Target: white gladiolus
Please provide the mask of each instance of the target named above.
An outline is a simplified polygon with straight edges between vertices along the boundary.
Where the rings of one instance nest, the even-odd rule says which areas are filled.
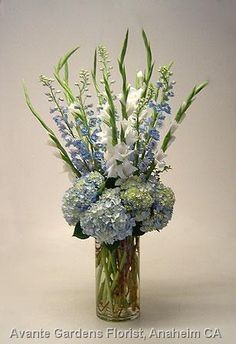
[[[126,106],[126,110],[129,117],[136,109],[138,104],[138,100],[140,99],[143,89],[141,88],[137,89],[133,87],[130,87],[129,93],[127,99]]]
[[[140,71],[137,73],[137,77],[139,80],[143,79],[144,76],[142,71]]]
[[[114,145],[109,145],[106,152],[105,153],[104,157],[107,163],[108,177],[120,177],[121,179],[126,178],[134,172],[137,168],[133,166],[131,161],[129,160],[130,156],[133,152],[129,148],[124,142],[123,142],[113,146]]]
[[[108,114],[109,104],[107,103],[106,102],[100,110],[99,109],[99,114],[98,114],[102,121],[107,120],[109,120],[109,112]]]
[[[108,173],[108,177],[112,177],[114,178],[118,177],[121,179],[125,179],[127,178],[134,173],[137,169],[138,168],[134,167],[130,161],[126,160],[126,161],[119,165],[114,163],[107,169]]]
[[[144,77],[143,73],[144,72],[140,71],[136,74],[136,83],[137,87],[141,87],[143,83]]]
[[[107,146],[107,150],[104,156],[108,162],[109,159],[112,159],[117,160],[121,162],[128,158],[132,152],[133,151],[130,151],[128,146],[123,142],[120,143],[115,145],[109,145]]]
[[[129,120],[123,119],[121,120],[119,124],[120,124],[120,130],[122,126],[122,128],[124,132],[124,135],[126,143],[128,146],[132,146],[137,140],[138,139],[138,135],[136,130],[134,127],[134,120],[131,115],[128,119]]]
[[[138,102],[141,97],[141,96],[143,89],[141,88],[137,89],[133,87],[130,87],[126,103],[126,110],[129,117],[136,109],[138,104]],[[120,94],[116,97],[123,103],[124,103],[124,99],[122,94]]]
[[[112,143],[112,131],[111,127],[110,127],[106,124],[103,122],[101,124],[101,129],[102,129],[98,134],[101,143],[104,144],[108,145]]]

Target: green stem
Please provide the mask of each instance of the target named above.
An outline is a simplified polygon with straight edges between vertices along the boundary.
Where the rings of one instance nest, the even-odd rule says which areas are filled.
[[[99,291],[97,288],[98,292],[97,290],[98,294],[97,299],[97,304],[100,304],[101,302],[102,299],[103,301],[103,294],[105,283],[105,281],[103,281],[100,286]]]
[[[113,292],[116,286],[117,282],[118,279],[122,271],[126,260],[127,255],[128,254],[124,251],[122,256],[120,262],[119,268],[115,275],[113,282],[111,286],[111,291]]]
[[[111,264],[111,265],[113,272],[114,276],[117,271],[117,269],[115,259],[113,254],[114,253],[109,251],[109,257]]]
[[[97,288],[96,290],[98,291],[101,281],[102,269],[102,264],[101,264],[97,267],[98,271],[95,273],[97,273],[96,280],[96,288]]]
[[[110,304],[112,313],[113,313],[113,306],[111,290],[110,285],[110,277],[107,266],[106,258],[106,250],[104,246],[102,249],[102,260],[105,276],[106,287],[108,295],[108,299]]]

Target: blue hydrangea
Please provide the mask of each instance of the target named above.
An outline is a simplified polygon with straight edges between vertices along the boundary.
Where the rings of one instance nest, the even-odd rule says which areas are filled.
[[[75,179],[72,187],[67,190],[64,195],[62,203],[62,211],[64,215],[65,219],[69,225],[76,225],[80,219],[81,213],[85,211],[89,206],[97,200],[99,191],[103,186],[104,181],[104,177],[100,173],[96,172],[92,172],[82,177]]]
[[[135,224],[135,220],[127,213],[125,208],[122,204],[119,194],[119,189],[118,188],[114,189],[108,189],[100,196],[98,201],[90,206],[91,207],[81,214],[80,220],[80,224],[83,230],[83,233],[94,237],[100,242],[104,242],[108,244],[112,244],[116,241],[125,239],[127,236],[132,235],[132,229]]]
[[[174,193],[171,188],[167,187],[166,187],[161,183],[159,181],[159,183],[155,185],[153,196],[155,200],[153,204],[151,212],[151,216],[145,221],[144,221],[142,226],[140,229],[144,232],[146,232],[154,230],[158,230],[158,231],[165,227],[167,224],[171,219],[173,211],[173,207],[175,202],[175,198]]]

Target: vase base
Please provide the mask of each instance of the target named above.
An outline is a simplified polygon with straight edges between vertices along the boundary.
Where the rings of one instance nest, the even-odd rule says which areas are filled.
[[[105,314],[98,312],[96,313],[97,317],[103,320],[111,322],[119,322],[133,320],[139,318],[140,314],[140,312],[138,311],[131,314],[121,315],[119,315]]]

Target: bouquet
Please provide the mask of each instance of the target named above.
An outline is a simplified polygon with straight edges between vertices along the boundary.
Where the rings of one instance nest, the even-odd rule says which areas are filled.
[[[130,84],[127,78],[125,60],[127,49],[129,32],[127,31],[118,61],[118,67],[121,79],[121,91],[117,95],[113,90],[112,65],[107,49],[101,45],[95,50],[92,71],[81,70],[77,80],[72,87],[69,81],[69,59],[79,48],[72,49],[60,59],[54,70],[53,78],[41,74],[40,79],[47,98],[51,105],[50,114],[58,129],[62,142],[58,138],[54,132],[43,120],[31,103],[26,87],[24,86],[26,102],[31,111],[49,135],[50,142],[57,150],[72,178],[72,185],[64,194],[62,202],[62,211],[68,224],[74,227],[73,235],[81,239],[92,237],[96,238],[97,258],[97,267],[101,267],[98,274],[100,274],[97,289],[100,316],[108,306],[110,313],[126,317],[129,306],[133,309],[138,306],[137,295],[131,295],[137,283],[137,260],[132,263],[137,252],[138,237],[152,231],[160,232],[171,219],[175,198],[173,191],[161,182],[161,174],[171,168],[166,161],[166,151],[174,141],[176,131],[186,115],[186,112],[199,92],[206,86],[207,81],[195,87],[174,115],[170,103],[174,93],[175,81],[172,80],[172,62],[157,69],[158,76],[151,80],[155,69],[150,43],[144,30],[142,36],[146,53],[146,68],[136,73],[134,85]],[[133,275],[127,277],[128,271],[122,278],[121,272],[126,264]],[[119,294],[121,283],[126,278],[132,287],[125,285]],[[123,301],[115,300],[114,290]],[[92,102],[91,85],[96,95]],[[102,272],[105,268],[104,277],[104,286],[102,282]],[[126,256],[123,254],[127,245]],[[130,253],[130,260],[126,257]]]

